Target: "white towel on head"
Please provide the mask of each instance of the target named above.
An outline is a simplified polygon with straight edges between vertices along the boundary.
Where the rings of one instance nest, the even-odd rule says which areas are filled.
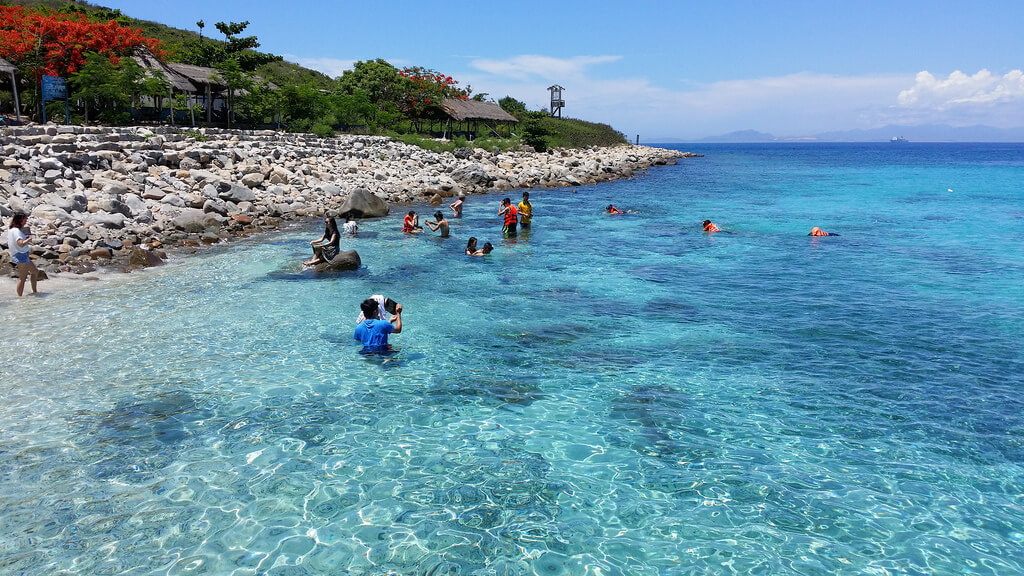
[[[378,319],[389,321],[388,313],[385,307],[386,298],[382,295],[373,295],[369,298],[378,302]],[[367,319],[361,310],[357,318],[357,324],[362,322]]]

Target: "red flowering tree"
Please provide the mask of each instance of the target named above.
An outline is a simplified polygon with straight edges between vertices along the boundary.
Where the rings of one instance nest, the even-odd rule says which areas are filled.
[[[145,37],[139,29],[123,26],[113,20],[103,23],[90,21],[84,14],[44,13],[17,6],[0,6],[0,56],[20,67],[31,71],[37,81],[42,74],[57,75],[67,75],[76,73],[86,62],[85,54],[91,52],[103,55],[116,65],[121,57],[129,54],[135,46],[145,46],[159,56],[163,56],[158,40]]]
[[[402,108],[407,117],[414,119],[421,119],[429,115],[430,111],[437,109],[444,98],[468,99],[470,90],[458,87],[458,82],[451,77],[433,70],[417,67],[405,67],[398,74],[406,79],[404,92],[401,103]]]

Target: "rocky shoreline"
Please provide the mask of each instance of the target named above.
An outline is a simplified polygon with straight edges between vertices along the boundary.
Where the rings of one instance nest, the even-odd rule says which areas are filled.
[[[111,127],[51,126],[7,127],[0,132],[0,207],[4,234],[12,212],[27,213],[34,240],[31,254],[38,267],[51,275],[60,272],[84,273],[103,265],[127,270],[161,263],[167,249],[199,247],[274,229],[288,221],[343,212],[351,198],[372,194],[389,204],[440,203],[447,197],[521,188],[580,186],[627,177],[652,166],[668,164],[693,154],[642,146],[507,152],[462,148],[450,153],[436,153],[384,137],[347,135],[324,139],[312,135],[261,131],[151,127],[115,128]],[[3,249],[0,265],[8,263],[11,256]]]

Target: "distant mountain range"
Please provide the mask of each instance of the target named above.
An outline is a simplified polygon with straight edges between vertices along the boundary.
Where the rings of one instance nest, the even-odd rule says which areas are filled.
[[[895,137],[901,137],[910,142],[1024,142],[1024,127],[1005,129],[982,125],[959,127],[944,125],[898,126],[889,125],[880,128],[825,132],[804,136],[792,136],[782,137],[754,130],[745,130],[694,140],[666,139],[653,139],[649,142],[744,143],[789,142],[870,142],[889,141]]]

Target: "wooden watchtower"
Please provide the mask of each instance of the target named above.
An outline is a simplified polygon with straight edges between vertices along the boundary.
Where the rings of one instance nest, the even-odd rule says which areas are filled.
[[[562,91],[564,88],[556,84],[549,87],[548,89],[551,93],[550,106],[550,116],[561,118],[561,109],[566,105],[562,97]]]

